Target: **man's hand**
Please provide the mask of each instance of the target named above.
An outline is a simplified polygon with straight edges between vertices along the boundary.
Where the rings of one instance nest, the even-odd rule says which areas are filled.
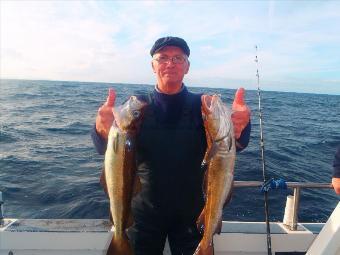
[[[340,178],[333,177],[332,180],[332,185],[336,194],[340,195]]]
[[[107,139],[109,131],[114,119],[112,109],[114,105],[116,96],[115,92],[113,89],[109,89],[109,93],[106,102],[98,109],[98,113],[96,119],[96,130],[101,137]]]
[[[236,92],[234,101],[232,105],[232,109],[233,111],[232,116],[231,116],[234,127],[234,134],[236,139],[240,138],[241,133],[244,128],[246,127],[249,122],[250,118],[250,110],[249,108],[246,104],[244,100],[244,94],[245,92],[244,88],[239,88]]]

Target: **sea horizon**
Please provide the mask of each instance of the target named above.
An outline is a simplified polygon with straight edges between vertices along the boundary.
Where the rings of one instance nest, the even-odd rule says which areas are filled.
[[[150,86],[154,87],[156,83],[155,84],[143,83],[138,83],[116,82],[94,81],[69,80],[65,80],[45,79],[30,79],[8,78],[0,78],[0,82],[1,82],[1,80],[7,81],[5,80],[20,81],[35,81],[40,82],[38,81],[45,82],[63,82],[70,83],[75,82],[79,83],[100,84],[125,85],[141,85]],[[273,90],[267,89],[262,89],[260,84],[260,91],[287,93],[307,94],[320,95],[340,96],[340,91],[333,94],[331,93],[302,92],[296,91]],[[215,86],[217,87],[203,85],[193,86],[187,85],[184,79],[184,84],[189,88],[200,88],[205,89],[203,88],[215,89],[213,88],[220,89],[228,89],[235,90],[235,92],[237,88],[230,88],[226,86]],[[257,91],[258,89],[257,88],[247,89],[246,87],[246,91]]]

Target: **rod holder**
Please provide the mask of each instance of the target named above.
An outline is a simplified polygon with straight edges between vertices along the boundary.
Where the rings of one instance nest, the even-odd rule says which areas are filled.
[[[291,227],[293,220],[293,212],[294,196],[292,195],[288,195],[286,199],[286,203],[284,215],[283,222],[284,226],[285,225],[289,228],[290,225]]]
[[[284,217],[283,220],[283,224],[287,226],[291,231],[295,231],[297,230],[298,222],[298,214],[300,199],[301,188],[299,187],[295,187],[294,190],[294,195],[291,195],[287,196],[285,211]]]

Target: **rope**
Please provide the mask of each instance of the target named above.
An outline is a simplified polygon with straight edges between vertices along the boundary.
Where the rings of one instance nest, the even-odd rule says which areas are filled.
[[[262,184],[261,188],[261,192],[267,192],[272,189],[283,189],[283,190],[287,189],[287,184],[285,180],[283,179],[279,179],[275,180],[273,177]]]

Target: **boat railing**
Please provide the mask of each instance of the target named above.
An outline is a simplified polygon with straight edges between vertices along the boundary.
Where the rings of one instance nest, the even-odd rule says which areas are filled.
[[[294,192],[293,196],[288,196],[286,206],[285,212],[285,216],[283,222],[290,230],[295,231],[297,230],[298,222],[298,212],[299,208],[300,200],[301,189],[332,189],[332,185],[329,183],[297,182],[286,182],[287,188],[291,188]],[[263,186],[263,182],[257,181],[234,181],[234,188],[259,188]],[[2,194],[0,190],[0,226],[4,225],[3,206]],[[290,201],[292,203],[287,203]]]
[[[293,196],[288,196],[286,205],[285,216],[284,218],[288,218],[288,220],[284,220],[284,223],[290,230],[295,231],[297,230],[298,222],[298,214],[300,201],[301,189],[332,189],[332,185],[329,183],[324,183],[304,182],[286,182],[287,188],[290,188],[294,190]],[[259,188],[263,186],[263,182],[257,181],[234,181],[234,187],[237,188],[255,187]],[[287,203],[290,198],[293,203]],[[287,208],[288,204],[293,208]],[[286,213],[291,212],[293,213]]]

